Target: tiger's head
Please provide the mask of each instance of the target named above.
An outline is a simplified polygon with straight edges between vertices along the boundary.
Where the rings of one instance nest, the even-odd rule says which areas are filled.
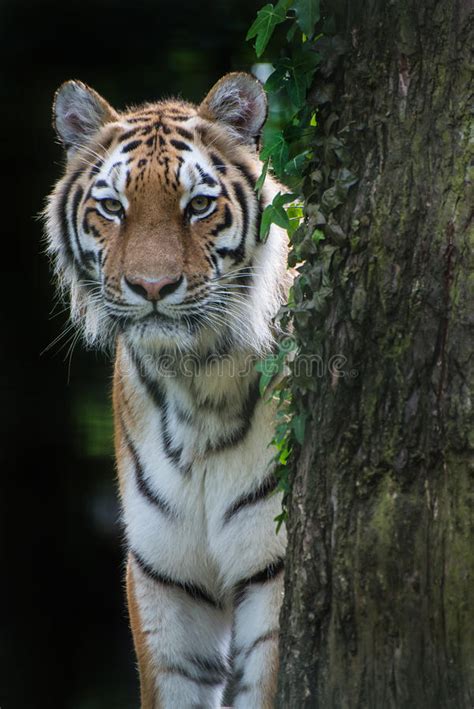
[[[118,113],[97,92],[78,81],[67,81],[56,93],[53,111],[56,131],[67,152],[66,172],[50,196],[46,210],[47,240],[61,285],[70,293],[72,319],[82,328],[88,344],[108,344],[120,334],[134,347],[148,352],[172,347],[181,351],[212,347],[217,343],[261,351],[271,342],[271,321],[285,292],[286,234],[274,226],[265,244],[259,240],[260,213],[279,188],[270,177],[258,197],[254,185],[261,171],[256,146],[266,115],[266,98],[262,87],[250,74],[234,73],[223,76],[198,107],[176,99],[150,103]]]

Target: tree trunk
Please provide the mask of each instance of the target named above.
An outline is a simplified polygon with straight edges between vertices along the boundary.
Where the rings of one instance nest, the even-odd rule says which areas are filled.
[[[308,412],[305,440],[295,462],[288,502],[289,543],[284,607],[282,611],[281,666],[278,708],[471,709],[474,705],[474,495],[473,436],[470,393],[472,386],[472,295],[473,191],[472,50],[474,46],[474,17],[472,0],[349,0],[340,3],[336,21],[338,37],[327,40],[323,66],[311,95],[319,112],[320,135],[313,172],[305,181],[309,232],[321,224],[325,235],[306,266],[325,290],[315,307],[305,304],[310,320],[296,319],[296,334],[304,354],[314,353],[330,370],[324,377],[315,372],[309,385],[295,383],[296,404]],[[336,169],[347,163],[358,179],[342,204],[326,193],[332,179],[324,164],[327,159]]]

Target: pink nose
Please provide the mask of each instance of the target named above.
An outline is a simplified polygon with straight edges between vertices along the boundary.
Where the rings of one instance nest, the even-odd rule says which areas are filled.
[[[133,292],[150,301],[157,301],[177,290],[183,279],[183,275],[175,277],[170,277],[166,276],[156,279],[146,278],[139,276],[130,276],[124,278],[127,285]]]

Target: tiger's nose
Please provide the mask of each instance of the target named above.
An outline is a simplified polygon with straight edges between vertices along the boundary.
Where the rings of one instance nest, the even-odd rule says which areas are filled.
[[[166,276],[156,279],[150,279],[138,276],[134,276],[124,277],[125,283],[133,292],[150,301],[157,301],[174,292],[183,281],[183,275],[176,277],[170,277]]]

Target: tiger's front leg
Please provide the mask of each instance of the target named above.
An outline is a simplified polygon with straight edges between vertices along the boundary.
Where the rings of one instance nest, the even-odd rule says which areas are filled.
[[[234,709],[272,709],[276,692],[279,659],[278,655],[279,617],[283,594],[283,561],[277,561],[237,586],[234,610],[234,666],[233,670],[234,676],[233,705]]]
[[[130,618],[140,674],[141,696],[141,709],[212,709],[220,707],[229,669],[228,660],[231,629],[231,607],[224,608],[200,589],[189,584],[185,587],[171,583],[130,553],[127,571],[127,590]]]
[[[277,535],[275,518],[281,510],[281,494],[274,494],[273,490],[275,485],[272,476],[264,473],[244,494],[235,498],[233,502],[215,506],[211,519],[211,536],[215,556],[219,558],[224,586],[233,592],[233,641],[232,645],[233,669],[231,685],[232,705],[235,709],[269,709],[273,708],[277,686],[278,660],[279,618],[283,598],[284,568],[284,559],[286,544],[286,533],[283,527]]]

